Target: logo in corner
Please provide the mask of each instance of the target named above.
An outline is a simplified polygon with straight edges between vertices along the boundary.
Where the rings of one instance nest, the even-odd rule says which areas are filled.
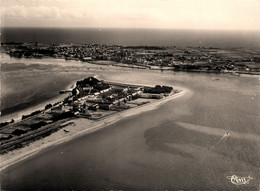
[[[232,184],[237,185],[244,185],[249,184],[249,181],[253,179],[250,175],[246,177],[242,177],[235,175],[231,175],[233,176],[227,176],[227,180],[228,179],[230,180]]]

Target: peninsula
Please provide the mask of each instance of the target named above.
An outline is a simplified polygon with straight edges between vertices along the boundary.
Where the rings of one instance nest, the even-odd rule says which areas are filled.
[[[141,85],[125,84],[113,82],[109,82],[102,80],[97,76],[92,76],[76,82],[74,88],[60,91],[61,94],[67,93],[68,95],[64,100],[53,104],[47,104],[43,110],[35,111],[28,115],[23,115],[20,121],[13,121],[1,123],[1,169],[18,160],[28,155],[28,154],[51,145],[55,143],[70,139],[73,135],[77,135],[83,132],[96,130],[114,122],[125,116],[136,114],[143,111],[147,111],[163,101],[173,98],[183,92],[172,87],[157,85],[154,87]],[[149,108],[143,108],[144,105]],[[42,143],[38,145],[37,141]],[[44,142],[45,139],[49,141]]]

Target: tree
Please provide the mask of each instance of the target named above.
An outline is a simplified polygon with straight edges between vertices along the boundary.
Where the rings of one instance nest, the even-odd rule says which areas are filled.
[[[45,110],[46,110],[52,107],[52,104],[48,104],[45,106]]]
[[[72,95],[74,95],[74,97],[77,93],[77,89],[75,87],[72,91]]]

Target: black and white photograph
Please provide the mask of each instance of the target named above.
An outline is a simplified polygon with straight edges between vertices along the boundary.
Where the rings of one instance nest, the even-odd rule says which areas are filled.
[[[0,190],[5,191],[260,191],[260,0],[0,0],[0,59],[1,63],[0,74]]]

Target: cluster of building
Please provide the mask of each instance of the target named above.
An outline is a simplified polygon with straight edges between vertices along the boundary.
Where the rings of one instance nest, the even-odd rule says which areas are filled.
[[[65,127],[64,123],[75,117],[84,117],[92,120],[96,120],[123,110],[150,102],[144,99],[160,99],[171,94],[177,92],[171,87],[158,85],[154,87],[132,85],[126,84],[107,82],[102,81],[96,76],[89,77],[77,82],[75,88],[68,90],[61,90],[60,93],[65,93],[69,92],[69,94],[65,99],[54,104],[47,104],[43,110],[39,110],[23,116],[21,121],[14,122],[14,120],[5,123],[1,123],[0,133],[1,149],[0,154],[27,144],[32,141],[48,135],[56,131],[61,128]],[[144,98],[139,103],[138,98]],[[64,129],[65,133],[69,130]]]
[[[56,107],[52,108],[52,110],[56,110],[60,112],[72,112],[76,115],[83,115],[91,118],[91,112],[99,110],[113,110],[124,109],[127,102],[134,100],[138,98],[159,99],[163,98],[171,93],[173,89],[172,87],[162,86],[151,87],[131,85],[125,85],[117,83],[107,83],[100,79],[96,76],[90,77],[76,83],[76,87],[71,90],[71,95],[64,100],[62,104]],[[61,91],[62,94],[65,91]]]
[[[113,61],[134,66],[139,66],[143,68],[156,69],[162,69],[188,71],[213,71],[217,72],[240,71],[245,71],[260,72],[259,62],[260,64],[260,57],[255,56],[240,58],[232,57],[222,53],[215,48],[198,48],[190,47],[186,48],[166,47],[142,46],[129,46],[107,45],[91,44],[69,45],[53,45],[47,46],[36,43],[34,44],[24,44],[6,45],[4,46],[6,50],[11,56],[20,57],[37,57],[35,58],[46,57],[63,58],[67,60],[79,60],[83,61],[100,60],[104,60]],[[255,64],[255,67],[251,66]]]

